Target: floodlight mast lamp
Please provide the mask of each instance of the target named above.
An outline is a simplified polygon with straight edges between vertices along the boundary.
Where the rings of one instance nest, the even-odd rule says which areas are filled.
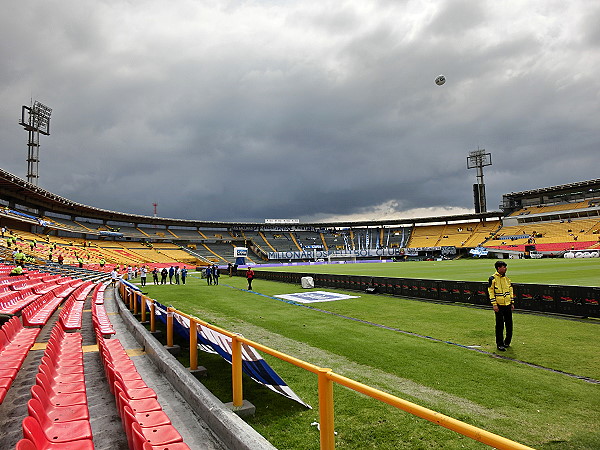
[[[23,126],[28,133],[28,154],[27,161],[28,165],[27,174],[27,181],[33,184],[37,185],[37,181],[39,177],[38,167],[39,159],[39,134],[50,135],[50,117],[52,109],[37,101],[35,101],[32,106],[22,106],[22,114],[19,124]]]
[[[477,183],[474,187],[474,195],[475,211],[476,213],[487,212],[485,189],[485,185],[483,181],[483,167],[492,165],[491,153],[486,153],[484,149],[479,149],[471,152],[467,158],[467,169],[477,168]]]

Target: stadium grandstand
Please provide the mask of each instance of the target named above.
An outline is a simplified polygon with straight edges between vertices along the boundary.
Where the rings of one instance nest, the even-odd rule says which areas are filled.
[[[277,224],[162,218],[107,210],[74,202],[43,189],[0,169],[0,257],[4,262],[0,267],[0,358],[5,363],[0,372],[1,443],[18,448],[117,448],[142,448],[142,442],[154,439],[151,433],[159,433],[165,440],[143,448],[271,449],[270,443],[204,390],[198,390],[188,371],[171,367],[161,359],[164,347],[144,340],[144,359],[133,367],[128,349],[134,348],[143,328],[131,314],[121,314],[130,295],[130,306],[141,302],[141,291],[109,290],[113,268],[125,276],[131,268],[165,268],[175,266],[198,270],[213,264],[223,267],[237,264],[234,249],[247,248],[246,265],[299,262],[324,262],[347,256],[350,261],[383,260],[387,261],[484,257],[559,257],[581,252],[598,254],[600,247],[600,179],[503,195],[499,211],[448,216],[347,222]],[[27,272],[9,276],[15,267],[15,250],[26,258]],[[83,311],[91,311],[91,320],[82,321]],[[66,399],[72,403],[63,409],[57,405]],[[142,406],[149,408],[142,413],[135,409]],[[124,433],[120,420],[127,424]],[[28,352],[32,346],[40,352]]]
[[[532,252],[544,256],[562,256],[565,252],[598,249],[600,238],[600,179],[527,191],[504,194],[500,211],[450,216],[370,221],[287,224],[217,222],[153,217],[105,210],[71,201],[29,183],[5,171],[0,171],[0,216],[2,223],[17,239],[17,244],[27,254],[41,263],[61,256],[64,263],[97,268],[103,263],[103,270],[109,271],[114,266],[162,266],[176,263],[194,267],[235,264],[234,247],[249,248],[247,262],[251,264],[324,260],[331,254],[354,254],[357,259],[386,260],[466,257],[475,249],[484,249],[495,257],[515,257],[530,256]]]

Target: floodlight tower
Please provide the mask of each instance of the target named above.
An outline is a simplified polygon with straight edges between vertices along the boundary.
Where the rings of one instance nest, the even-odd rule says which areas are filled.
[[[479,149],[471,152],[467,158],[467,169],[477,168],[477,183],[473,185],[474,200],[475,212],[478,213],[486,212],[487,210],[486,204],[485,185],[483,181],[483,167],[492,165],[491,153],[486,153],[484,149]]]
[[[23,126],[28,133],[28,154],[27,161],[28,165],[27,174],[27,181],[36,185],[39,177],[38,169],[39,157],[39,134],[50,135],[50,117],[52,109],[35,100],[32,106],[22,106],[22,114],[19,124]]]

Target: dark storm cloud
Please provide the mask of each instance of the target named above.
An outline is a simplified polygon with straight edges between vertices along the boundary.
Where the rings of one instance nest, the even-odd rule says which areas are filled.
[[[598,7],[592,2],[419,2],[354,1],[244,2],[213,1],[209,6],[188,0],[169,5],[154,1],[131,3],[106,0],[90,6],[74,1],[12,2],[0,19],[2,43],[0,134],[3,145],[2,168],[25,178],[26,133],[16,124],[21,106],[34,97],[53,108],[52,135],[41,139],[40,186],[71,199],[102,208],[150,215],[155,201],[162,216],[222,220],[259,220],[280,217],[317,218],[406,214],[408,210],[433,213],[471,210],[475,173],[466,169],[467,153],[480,147],[491,151],[494,164],[485,171],[489,209],[497,209],[503,193],[597,178],[599,63]],[[447,85],[438,88],[432,81],[440,73],[447,75]]]

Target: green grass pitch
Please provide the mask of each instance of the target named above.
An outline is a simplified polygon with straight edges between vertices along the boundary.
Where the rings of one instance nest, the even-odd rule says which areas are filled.
[[[191,273],[185,286],[147,286],[144,290],[152,298],[265,345],[421,405],[516,441],[539,449],[600,449],[600,431],[597,425],[600,406],[600,385],[580,379],[575,376],[600,380],[600,322],[593,320],[572,320],[541,315],[516,313],[513,344],[503,359],[495,356],[493,312],[489,309],[449,304],[439,304],[382,295],[355,294],[360,298],[313,304],[318,308],[338,315],[292,305],[273,299],[274,295],[303,291],[299,286],[256,279],[253,286],[257,294],[245,291],[246,284],[243,278],[222,276],[220,286],[208,286],[198,273]],[[337,385],[334,391],[335,409],[336,449],[423,449],[488,448],[482,444]],[[308,410],[244,378],[244,397],[257,407],[257,414],[247,421],[279,449],[319,449],[319,434],[312,422],[318,422],[317,376],[270,356],[262,355],[295,392],[315,409]],[[493,260],[418,262],[378,264],[353,264],[281,268],[306,272],[351,273],[390,276],[466,280],[485,280],[493,271]],[[506,260],[512,282],[593,285],[599,286],[600,260]],[[208,376],[200,380],[224,402],[232,401],[230,365],[218,357],[201,353],[198,362],[208,368]],[[431,340],[400,331],[436,338]],[[461,347],[474,346],[485,353]],[[339,315],[371,322],[357,322]],[[378,327],[373,324],[383,325],[396,330]]]

